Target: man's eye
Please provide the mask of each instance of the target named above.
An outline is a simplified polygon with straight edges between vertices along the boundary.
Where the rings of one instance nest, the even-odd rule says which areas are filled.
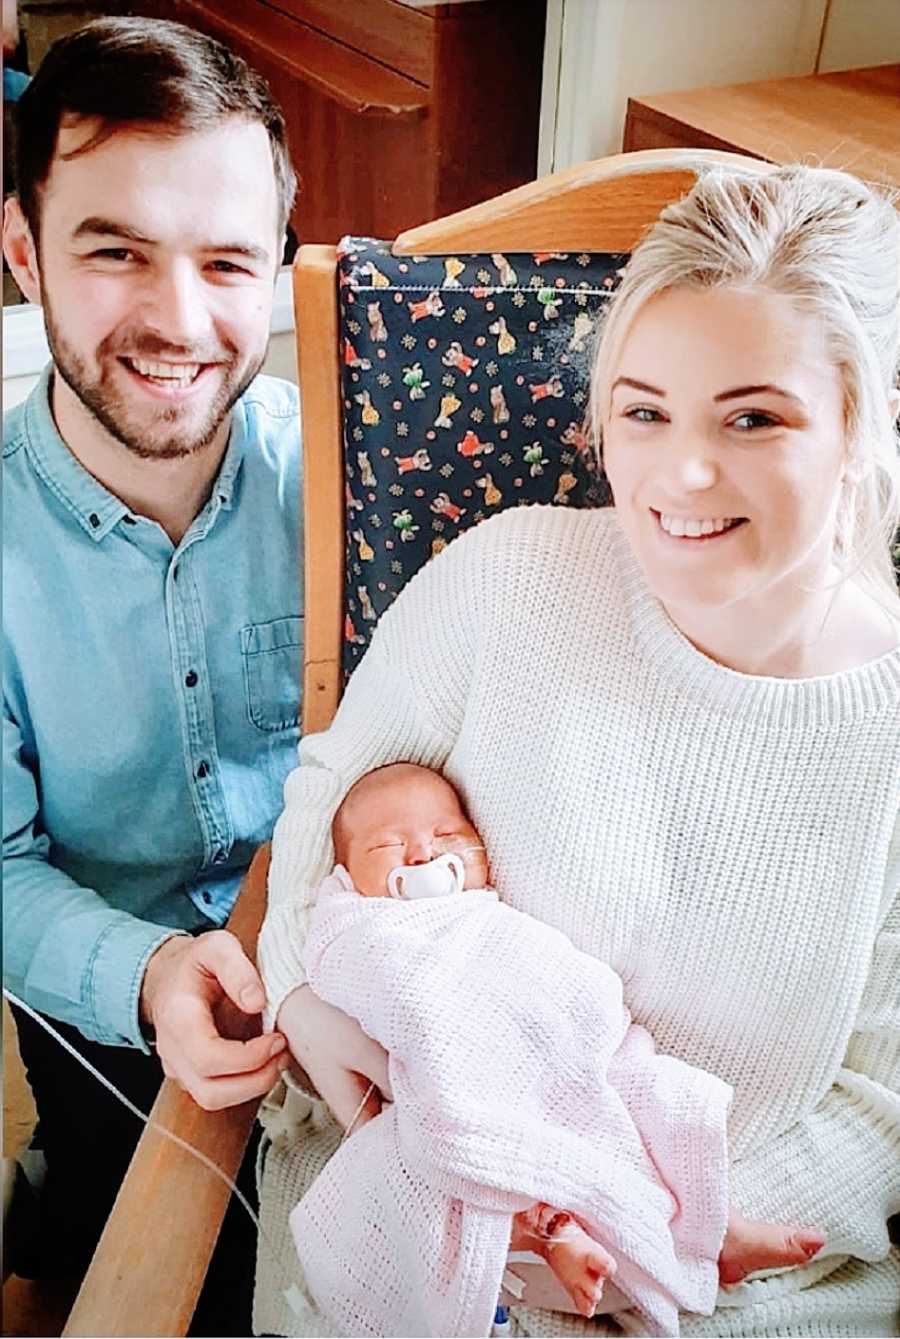
[[[658,410],[647,406],[638,406],[625,411],[624,417],[642,423],[648,423],[662,421],[662,416]]]
[[[245,268],[225,260],[216,260],[211,263],[211,268],[219,273],[232,274],[243,274],[248,272]]]
[[[755,429],[771,427],[776,425],[777,421],[774,417],[762,411],[747,411],[740,414],[731,420],[731,426],[743,432],[751,431]]]
[[[120,262],[128,261],[135,258],[135,254],[128,248],[101,248],[91,253],[91,258],[95,258]]]

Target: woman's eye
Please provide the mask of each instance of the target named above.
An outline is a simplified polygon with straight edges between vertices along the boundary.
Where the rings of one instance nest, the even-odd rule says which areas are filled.
[[[774,417],[762,411],[745,411],[731,420],[731,426],[743,432],[775,426],[777,421]]]
[[[647,406],[638,406],[626,411],[624,417],[638,422],[645,423],[657,422],[662,420],[662,416],[658,410]]]
[[[212,262],[211,266],[217,273],[234,274],[246,273],[247,271],[234,263],[223,260],[217,260]]]

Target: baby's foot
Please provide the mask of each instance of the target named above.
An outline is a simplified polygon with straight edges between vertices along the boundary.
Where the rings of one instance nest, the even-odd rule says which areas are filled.
[[[805,1229],[793,1230],[771,1223],[746,1219],[736,1213],[731,1213],[718,1264],[720,1281],[725,1286],[737,1284],[753,1271],[803,1265],[824,1245],[825,1237],[821,1232]]]
[[[527,1249],[543,1257],[581,1315],[591,1318],[602,1295],[604,1280],[612,1276],[616,1268],[615,1261],[570,1215],[541,1202],[515,1217],[511,1245],[513,1249]]]

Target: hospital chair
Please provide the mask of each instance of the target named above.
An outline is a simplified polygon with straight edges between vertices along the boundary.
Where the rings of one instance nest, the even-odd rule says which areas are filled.
[[[650,150],[610,157],[556,173],[479,205],[404,233],[392,243],[348,238],[339,246],[304,245],[294,261],[294,291],[303,423],[305,496],[305,618],[302,717],[304,734],[326,729],[379,616],[416,569],[462,530],[505,506],[537,502],[566,506],[609,505],[609,491],[590,454],[583,429],[592,334],[626,256],[663,207],[690,190],[699,169],[713,163],[767,170],[763,164],[714,150]],[[187,1331],[228,1199],[227,1187],[183,1149],[149,1129],[144,1133],[64,1332],[74,1336],[184,1335]],[[286,1270],[261,1262],[256,1328],[271,1335],[316,1332],[285,1296],[293,1250],[285,1220],[315,1151],[335,1146],[339,1134],[317,1104],[307,1103],[305,1154],[277,1135],[267,1138],[261,1212],[267,1243]],[[153,1119],[203,1151],[230,1177],[239,1166],[258,1104],[208,1114],[167,1080],[153,1109]],[[268,848],[261,848],[249,872],[229,925],[252,956],[264,912]]]

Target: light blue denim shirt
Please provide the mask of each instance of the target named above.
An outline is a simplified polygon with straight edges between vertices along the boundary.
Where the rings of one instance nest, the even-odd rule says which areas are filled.
[[[57,434],[48,403],[49,368],[31,396],[4,419],[4,742],[3,873],[4,983],[25,1001],[102,1042],[143,1046],[138,1023],[139,990],[147,959],[172,929],[196,930],[224,924],[256,846],[268,838],[282,806],[282,782],[296,762],[302,638],[300,428],[296,387],[259,376],[233,409],[229,445],[209,500],[176,548],[158,524],[134,514],[84,470]]]

